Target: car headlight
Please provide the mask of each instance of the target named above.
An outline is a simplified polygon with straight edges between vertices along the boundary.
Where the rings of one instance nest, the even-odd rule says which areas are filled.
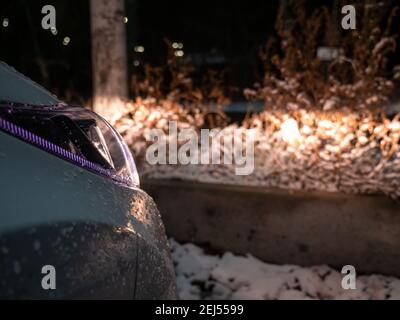
[[[139,187],[139,179],[134,161],[131,153],[121,137],[110,124],[101,117],[88,109],[61,104],[49,106],[40,106],[10,103],[0,103],[0,129],[16,137],[34,145],[44,150],[93,172],[111,178],[116,182],[129,187]]]

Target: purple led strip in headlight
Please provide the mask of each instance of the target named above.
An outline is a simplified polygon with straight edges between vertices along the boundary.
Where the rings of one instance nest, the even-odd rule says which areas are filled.
[[[1,129],[12,134],[12,135],[24,140],[50,152],[57,155],[62,157],[79,165],[84,168],[91,170],[102,175],[110,178],[118,182],[125,184],[129,184],[129,182],[124,179],[116,174],[113,170],[105,169],[99,165],[87,160],[84,158],[60,147],[53,143],[34,134],[29,131],[18,126],[0,117],[0,129]]]

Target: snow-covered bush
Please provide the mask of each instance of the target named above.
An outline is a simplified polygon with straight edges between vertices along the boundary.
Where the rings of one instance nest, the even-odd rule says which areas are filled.
[[[233,136],[244,130],[252,130],[255,136],[255,172],[248,176],[236,176],[233,165],[165,165],[149,166],[144,158],[150,130],[156,128],[168,133],[168,120],[178,121],[178,128],[193,128],[197,130],[209,124],[206,105],[212,100],[218,105],[224,104],[227,92],[215,74],[207,85],[197,86],[191,79],[191,69],[178,64],[171,54],[165,69],[146,67],[144,78],[134,80],[137,95],[143,97],[127,103],[125,108],[112,122],[124,137],[135,154],[142,177],[187,179],[209,182],[242,184],[303,190],[317,190],[375,194],[384,193],[396,199],[400,198],[400,152],[399,148],[400,130],[399,116],[389,118],[376,108],[387,102],[394,87],[396,77],[400,75],[399,67],[389,70],[387,61],[396,44],[395,39],[389,32],[397,9],[391,9],[380,1],[371,0],[357,5],[358,23],[357,30],[344,32],[332,29],[333,17],[328,9],[323,7],[310,14],[306,14],[303,1],[291,1],[290,18],[284,17],[289,11],[281,11],[277,21],[278,34],[281,38],[280,47],[272,42],[260,54],[265,66],[264,81],[243,92],[250,99],[264,99],[266,108],[264,112],[247,117],[241,124],[212,123],[212,126],[222,126],[224,136]],[[339,55],[329,63],[320,61],[315,55],[323,34],[328,39],[325,45],[340,46]],[[165,72],[169,73],[168,78],[164,77]]]
[[[313,11],[307,11],[306,0],[292,1],[286,6],[281,6],[276,25],[278,38],[272,38],[260,52],[260,57],[266,70],[261,82],[255,84],[254,88],[245,90],[245,95],[250,99],[263,99],[267,109],[295,110],[300,109],[336,110],[341,109],[349,109],[356,110],[381,107],[387,102],[395,87],[394,80],[400,77],[399,67],[392,67],[388,63],[390,56],[396,49],[396,38],[394,20],[398,12],[398,7],[392,8],[389,2],[377,0],[362,1],[355,4],[357,12],[357,28],[353,30],[342,30],[338,18],[333,15],[331,10],[323,6]],[[317,52],[320,47],[334,48],[337,55],[330,61],[324,61],[318,57]]]

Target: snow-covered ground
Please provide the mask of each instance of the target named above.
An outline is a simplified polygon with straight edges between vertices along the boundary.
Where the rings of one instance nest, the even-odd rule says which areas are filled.
[[[344,290],[341,285],[343,274],[327,266],[316,266],[307,268],[291,265],[276,265],[265,263],[251,256],[236,256],[228,252],[221,256],[205,254],[203,249],[192,244],[180,244],[171,239],[172,256],[176,270],[179,295],[181,299],[400,299],[400,279],[379,275],[357,276],[356,290]]]

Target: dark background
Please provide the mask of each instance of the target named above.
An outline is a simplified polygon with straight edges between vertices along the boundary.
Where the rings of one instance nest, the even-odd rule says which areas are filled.
[[[183,43],[184,47],[185,57],[191,57],[198,69],[207,68],[223,69],[228,67],[227,83],[242,88],[252,85],[260,71],[260,65],[257,55],[258,50],[275,33],[274,25],[280,0],[259,0],[216,1],[202,0],[184,1],[174,0],[162,1],[140,0],[126,0],[127,30],[128,65],[131,74],[138,71],[143,62],[148,62],[154,65],[160,65],[166,62],[166,45],[164,39]],[[90,15],[89,1],[74,1],[60,0],[54,1],[2,0],[0,4],[0,60],[4,61],[36,81],[47,87],[61,97],[65,97],[66,91],[72,92],[79,98],[90,99],[91,91]],[[57,12],[57,36],[41,28],[41,7],[47,4],[55,5]],[[325,4],[334,8],[335,1],[313,0],[306,2],[310,9],[318,5]],[[145,50],[142,54],[134,51],[136,45],[144,46]],[[63,40],[66,35],[72,39],[67,46],[63,45]],[[9,27],[2,27],[3,18],[9,18]]]

